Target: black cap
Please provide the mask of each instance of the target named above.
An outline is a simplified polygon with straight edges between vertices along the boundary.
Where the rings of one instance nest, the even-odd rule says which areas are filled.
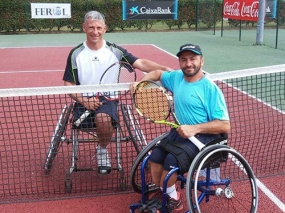
[[[202,53],[200,47],[198,45],[190,44],[186,44],[181,46],[179,52],[176,54],[178,58],[182,52],[185,51],[191,51],[198,55],[202,55]]]

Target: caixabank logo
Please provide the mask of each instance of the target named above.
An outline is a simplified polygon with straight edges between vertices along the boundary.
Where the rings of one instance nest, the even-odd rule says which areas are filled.
[[[128,10],[130,10],[130,15],[139,14],[138,7],[137,5],[136,7],[132,7]]]
[[[154,2],[156,1],[146,2],[123,1],[123,6],[122,4],[123,12],[123,20],[138,19],[177,19],[177,9],[178,1],[177,0],[173,1],[162,1]]]

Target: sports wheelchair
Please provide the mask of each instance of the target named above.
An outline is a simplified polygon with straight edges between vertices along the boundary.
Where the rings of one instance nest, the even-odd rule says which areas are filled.
[[[77,128],[74,124],[72,113],[74,105],[72,102],[69,106],[65,105],[62,110],[57,123],[47,151],[46,157],[43,168],[46,175],[48,175],[52,169],[53,163],[59,151],[60,146],[64,143],[72,144],[71,165],[66,174],[65,183],[65,188],[66,192],[71,193],[72,187],[72,183],[71,176],[72,172],[87,171],[98,171],[97,166],[95,170],[95,168],[79,168],[77,162],[79,158],[79,144],[86,143],[95,143],[99,141],[96,134],[96,128],[87,129],[81,128]],[[127,186],[126,179],[124,171],[121,160],[122,159],[121,152],[121,142],[132,142],[137,153],[139,153],[146,145],[146,141],[144,137],[143,133],[138,122],[129,105],[119,103],[118,107],[120,112],[119,113],[123,118],[123,122],[121,122],[114,127],[115,130],[111,142],[115,143],[115,157],[116,161],[114,164],[112,161],[112,170],[116,170],[120,173],[119,183],[121,190],[125,190]],[[128,135],[123,130],[123,125],[127,129]],[[67,128],[71,126],[71,129]]]
[[[227,135],[223,138],[216,139],[208,143],[198,154],[193,161],[187,174],[180,174],[178,167],[172,169],[165,178],[163,185],[162,198],[158,205],[154,206],[151,197],[159,188],[152,182],[149,163],[149,157],[154,147],[164,138],[169,134],[164,133],[149,143],[139,154],[134,162],[130,176],[130,183],[134,191],[142,195],[140,203],[130,204],[130,212],[134,213],[137,209],[141,212],[157,212],[168,213],[168,196],[166,193],[167,183],[172,174],[178,171],[177,185],[180,189],[181,196],[185,198],[184,203],[184,208],[188,206],[187,212],[193,213],[196,212],[226,213],[233,212],[239,212],[243,213],[248,212],[253,213],[257,212],[258,202],[258,191],[255,176],[249,164],[241,154],[227,145]],[[152,205],[152,210],[147,209]],[[187,206],[185,204],[187,200]]]

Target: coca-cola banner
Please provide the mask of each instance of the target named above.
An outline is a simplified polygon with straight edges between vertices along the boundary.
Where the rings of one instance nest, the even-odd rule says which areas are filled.
[[[241,20],[253,21],[257,21],[258,19],[258,13],[259,1],[253,0],[224,0],[224,4],[223,17],[226,18]]]

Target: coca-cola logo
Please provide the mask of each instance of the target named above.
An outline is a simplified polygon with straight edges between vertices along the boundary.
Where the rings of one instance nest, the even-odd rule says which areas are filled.
[[[246,2],[243,2],[241,12],[241,17],[251,17],[255,18],[258,17],[258,12],[259,2],[257,1],[253,1],[251,5],[246,5]]]
[[[239,7],[240,3],[241,2],[235,2],[231,5],[227,2],[225,2],[224,7],[224,15],[235,16],[239,17],[240,15]]]

